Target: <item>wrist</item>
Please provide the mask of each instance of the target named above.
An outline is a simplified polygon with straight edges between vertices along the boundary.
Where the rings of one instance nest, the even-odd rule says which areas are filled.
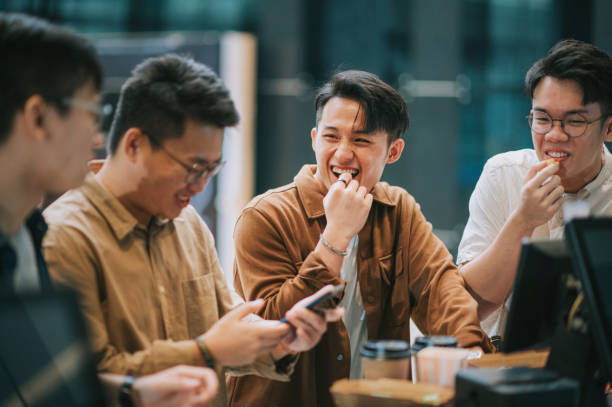
[[[195,342],[198,348],[198,350],[203,361],[205,366],[214,369],[218,363],[211,353],[209,344],[205,340],[202,335],[195,338]]]
[[[342,252],[346,252],[351,239],[350,237],[345,237],[337,234],[330,231],[329,232],[327,227],[319,237],[330,246],[338,251]]]
[[[132,376],[126,376],[119,390],[118,398],[119,406],[124,407],[134,407],[135,405],[133,397],[134,395],[133,386],[135,378]]]
[[[530,237],[537,226],[538,225],[531,225],[529,221],[525,218],[518,208],[510,217],[510,224],[513,225],[513,228],[519,239],[526,237]]]

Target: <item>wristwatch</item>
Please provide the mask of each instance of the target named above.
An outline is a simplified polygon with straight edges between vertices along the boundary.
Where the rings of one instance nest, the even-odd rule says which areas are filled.
[[[118,398],[120,407],[135,407],[132,399],[132,393],[134,380],[135,380],[133,376],[126,376],[124,381],[119,390],[119,396]]]

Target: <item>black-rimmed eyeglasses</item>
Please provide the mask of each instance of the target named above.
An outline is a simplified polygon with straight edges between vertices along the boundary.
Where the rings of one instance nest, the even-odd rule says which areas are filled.
[[[536,111],[531,111],[527,118],[530,128],[536,133],[541,135],[550,132],[555,121],[559,122],[564,132],[570,137],[580,137],[585,133],[589,125],[605,118],[605,114],[596,119],[589,121],[581,113],[571,113],[560,119],[553,119],[547,112],[535,110]]]
[[[203,178],[211,178],[218,174],[222,168],[226,163],[226,161],[219,161],[209,166],[204,166],[198,163],[192,164],[187,164],[163,147],[160,142],[148,134],[147,136],[151,142],[163,151],[173,160],[184,168],[187,172],[185,179],[186,184],[196,184]]]

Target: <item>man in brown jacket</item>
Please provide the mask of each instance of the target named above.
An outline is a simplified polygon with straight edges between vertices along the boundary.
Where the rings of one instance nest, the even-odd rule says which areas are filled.
[[[347,71],[335,75],[319,92],[316,98],[316,125],[311,134],[317,165],[303,167],[291,184],[267,192],[253,199],[241,214],[235,229],[236,259],[234,272],[236,289],[245,299],[264,298],[266,302],[261,313],[266,318],[278,318],[297,301],[327,284],[347,284],[340,302],[347,309],[342,322],[331,324],[319,345],[300,357],[291,383],[280,383],[252,376],[229,379],[230,406],[333,406],[329,388],[337,379],[361,377],[359,350],[368,339],[410,339],[409,320],[411,316],[422,332],[455,336],[461,346],[492,350],[489,339],[480,328],[475,300],[468,293],[449,252],[434,234],[414,198],[403,189],[379,182],[385,165],[399,160],[404,146],[401,136],[408,128],[407,106],[398,93],[374,75],[359,71]]]

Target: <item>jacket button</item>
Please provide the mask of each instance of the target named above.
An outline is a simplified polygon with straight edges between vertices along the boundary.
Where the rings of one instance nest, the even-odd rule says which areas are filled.
[[[337,360],[340,361],[344,360],[343,359],[343,355],[342,354],[338,354],[337,356]]]
[[[367,298],[368,302],[370,303],[374,303],[375,301],[375,297],[371,295],[370,294]]]

